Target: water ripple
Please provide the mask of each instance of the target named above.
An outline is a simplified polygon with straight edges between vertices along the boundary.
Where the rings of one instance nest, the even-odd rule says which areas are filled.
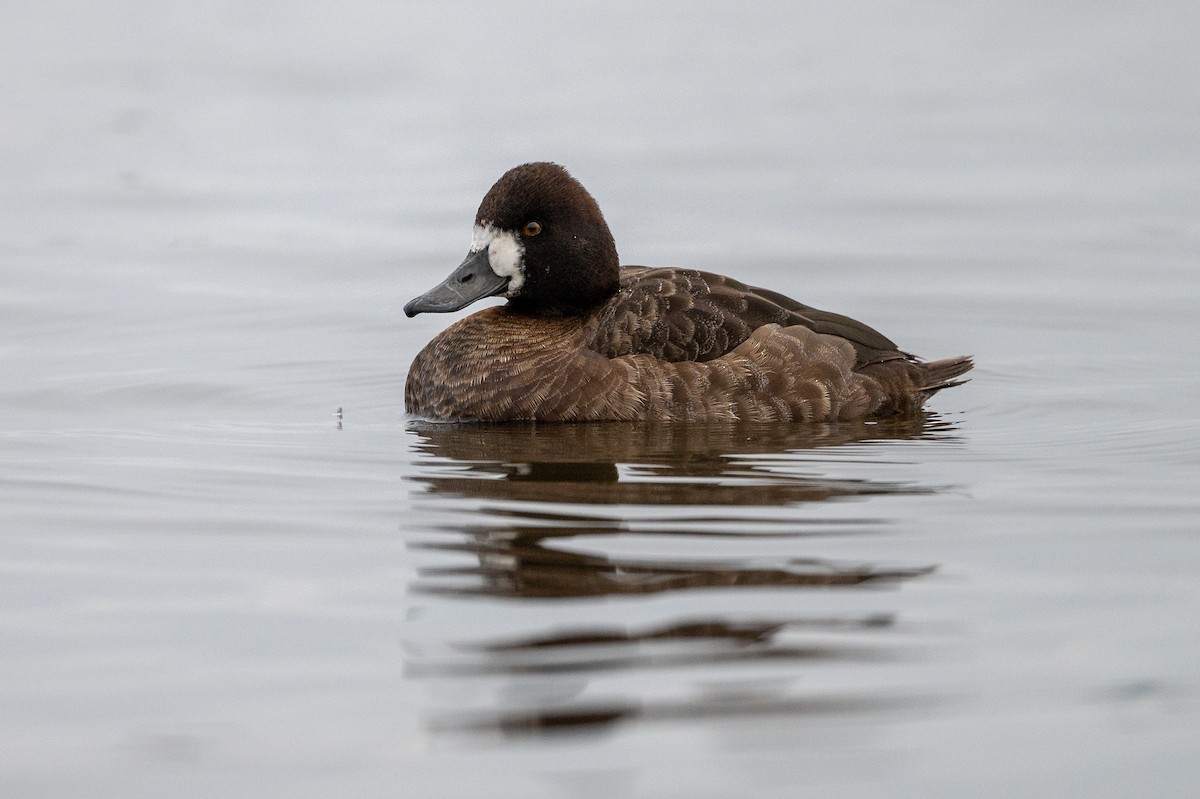
[[[881,514],[843,511],[876,498],[929,496],[941,487],[880,476],[897,472],[897,443],[954,445],[960,440],[954,426],[932,415],[883,423],[815,426],[496,425],[415,423],[411,428],[418,456],[413,482],[419,504],[432,515],[408,540],[418,562],[418,577],[409,590],[432,601],[472,601],[484,616],[497,611],[496,601],[532,603],[519,628],[446,648],[444,640],[415,647],[405,666],[408,677],[464,686],[482,680],[518,681],[536,697],[508,707],[507,699],[471,710],[450,707],[430,720],[432,730],[524,734],[566,729],[602,729],[620,720],[675,720],[720,715],[844,713],[908,703],[899,692],[849,691],[836,696],[797,693],[789,686],[803,670],[821,663],[881,663],[910,655],[914,642],[889,610],[808,617],[791,611],[749,617],[724,607],[718,597],[780,591],[826,592],[895,587],[935,572],[937,564],[857,560],[826,556],[816,542],[886,534],[888,519]],[[583,686],[601,675],[670,674],[700,667],[714,672],[709,686],[690,698],[612,698],[600,700],[558,695],[564,676]],[[596,604],[590,620],[563,621],[552,602],[597,603],[620,597],[626,611],[616,618]],[[671,618],[648,604],[633,612],[641,621],[628,623],[629,603],[685,595],[682,614]],[[773,608],[795,606],[791,601],[775,599]],[[762,665],[773,671],[767,680],[756,670]],[[855,476],[835,476],[849,467]]]

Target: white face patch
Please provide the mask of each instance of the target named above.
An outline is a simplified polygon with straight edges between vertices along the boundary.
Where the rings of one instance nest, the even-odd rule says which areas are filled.
[[[509,278],[508,288],[505,297],[511,297],[517,295],[525,280],[523,256],[525,247],[512,232],[499,230],[487,223],[474,226],[471,253],[487,250],[490,267],[498,276]]]

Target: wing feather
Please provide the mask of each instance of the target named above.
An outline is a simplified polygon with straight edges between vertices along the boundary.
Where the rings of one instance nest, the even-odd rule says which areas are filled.
[[[899,350],[891,340],[870,327],[847,316],[815,309],[777,292],[748,285],[724,276],[700,271],[666,268],[628,267],[622,268],[619,291],[595,317],[591,348],[609,358],[641,353],[672,362],[714,360],[734,350],[762,325],[801,326],[848,341],[856,352],[856,367],[893,360],[914,360],[910,355]]]

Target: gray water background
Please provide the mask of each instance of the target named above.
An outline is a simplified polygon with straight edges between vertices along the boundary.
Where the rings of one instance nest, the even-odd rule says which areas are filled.
[[[0,794],[7,797],[256,796],[873,796],[1194,796],[1200,777],[1200,381],[1194,351],[1200,283],[1200,9],[1194,2],[816,4],[216,3],[5,3],[0,20],[0,592]],[[539,158],[565,163],[601,201],[625,262],[714,269],[866,321],[924,357],[975,354],[974,382],[934,398],[931,418],[905,430],[516,432],[423,430],[402,415],[402,382],[410,359],[450,318],[403,319],[402,305],[459,263],[479,198],[505,168]]]

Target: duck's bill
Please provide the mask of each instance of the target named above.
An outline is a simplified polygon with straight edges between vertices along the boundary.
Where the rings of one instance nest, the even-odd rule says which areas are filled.
[[[487,249],[470,253],[460,266],[456,269],[442,282],[430,290],[407,303],[404,308],[405,316],[412,317],[423,312],[440,313],[457,311],[478,300],[504,293],[507,289],[509,279],[498,275],[491,269]]]

